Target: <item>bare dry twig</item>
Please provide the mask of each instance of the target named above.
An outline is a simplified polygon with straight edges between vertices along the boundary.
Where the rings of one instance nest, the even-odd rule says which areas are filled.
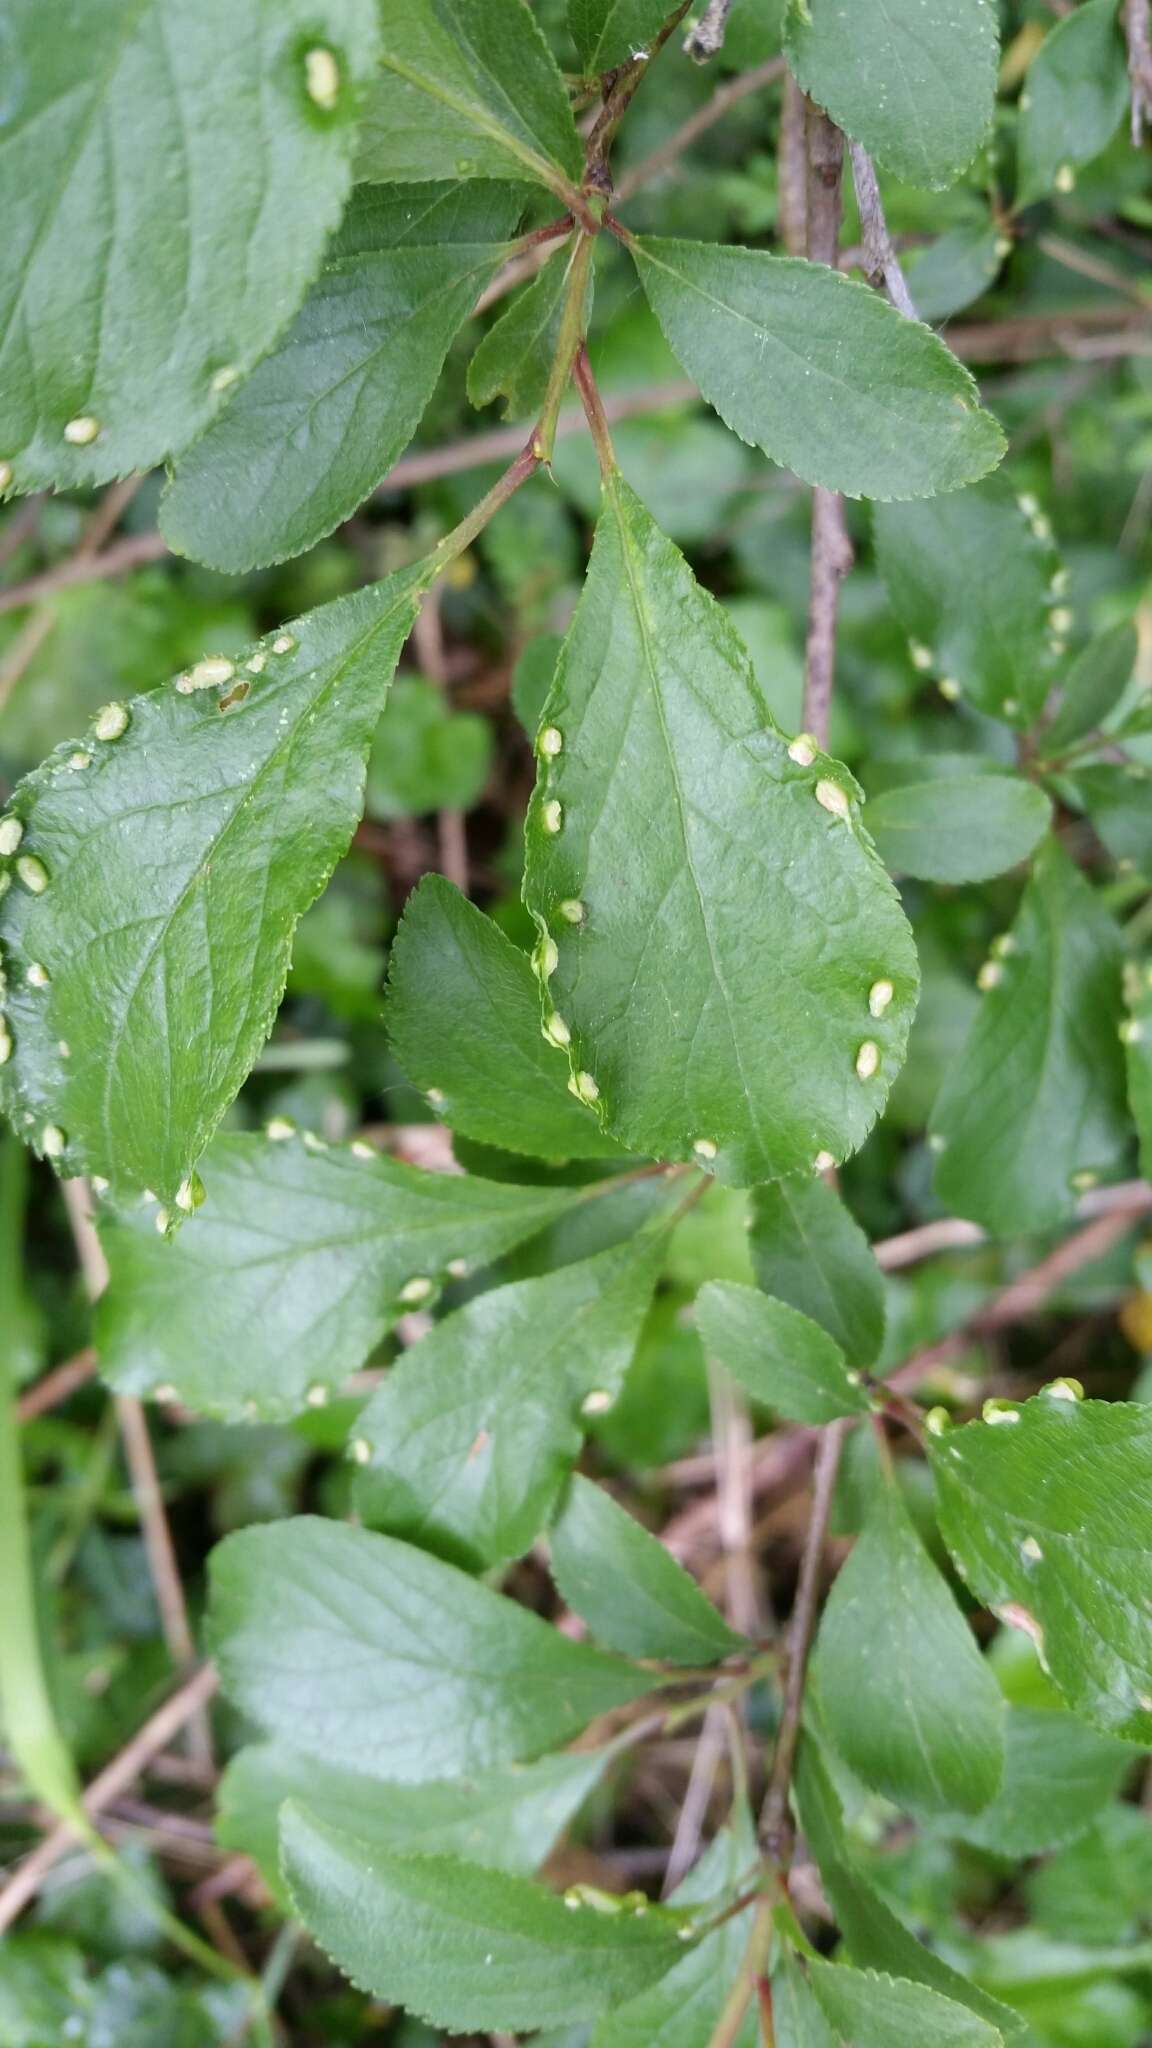
[[[185,1671],[194,1665],[196,1652],[144,1408],[134,1396],[117,1395],[117,1416],[166,1643],[177,1669]],[[90,1190],[86,1181],[77,1177],[60,1184],[89,1300],[95,1303],[107,1288],[109,1276],[107,1262],[92,1218]],[[207,1716],[200,1712],[188,1719],[189,1750],[200,1763],[210,1764],[213,1756]]]
[[[774,1752],[772,1771],[761,1819],[761,1837],[767,1856],[781,1870],[790,1862],[793,1838],[789,1810],[789,1795],[800,1726],[808,1662],[819,1599],[823,1549],[846,1429],[843,1421],[828,1425],[822,1432],[817,1454],[812,1501],[796,1596],[789,1630],[783,1706]]]
[[[724,43],[728,19],[734,0],[709,0],[703,15],[690,31],[683,44],[684,51],[697,63],[705,63],[718,54]]]
[[[871,283],[884,286],[892,303],[906,318],[915,319],[917,315],[887,224],[877,177],[871,158],[859,143],[851,142],[849,146],[861,226],[865,266]]]
[[[154,1757],[158,1755],[195,1715],[204,1713],[218,1686],[217,1675],[213,1666],[203,1666],[195,1672],[164,1702],[110,1763],[94,1778],[82,1797],[88,1816],[96,1818],[138,1779]],[[58,1824],[21,1864],[0,1894],[0,1932],[7,1928],[34,1897],[48,1872],[77,1839],[68,1824]]]
[[[803,723],[823,746],[827,743],[835,664],[835,648],[840,584],[854,562],[847,530],[842,496],[818,485],[813,489],[810,588],[806,642]],[[809,100],[805,104],[807,151],[806,224],[808,259],[836,268],[841,218],[841,188],[844,139],[839,129]]]
[[[646,157],[624,174],[616,187],[616,202],[622,205],[640,189],[672,169],[690,146],[744,99],[784,76],[786,68],[784,58],[772,58],[759,66],[737,76],[716,90],[709,100]]]
[[[1128,65],[1131,84],[1131,132],[1134,145],[1140,146],[1144,126],[1152,116],[1152,11],[1149,0],[1125,0],[1124,17],[1128,54]]]

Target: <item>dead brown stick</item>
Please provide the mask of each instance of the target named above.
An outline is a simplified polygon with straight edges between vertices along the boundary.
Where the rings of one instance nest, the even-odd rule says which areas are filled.
[[[186,1602],[158,1475],[144,1406],[133,1396],[117,1395],[117,1416],[166,1643],[175,1664],[181,1672],[193,1666],[197,1653],[188,1618]],[[60,1184],[89,1300],[94,1304],[106,1290],[110,1272],[92,1216],[90,1189],[86,1181],[78,1177]],[[201,1764],[213,1761],[208,1717],[196,1714],[188,1722],[189,1751]]]
[[[668,138],[622,176],[616,188],[616,203],[623,204],[639,190],[672,169],[691,146],[743,99],[775,82],[785,75],[786,67],[783,57],[775,57],[733,79],[717,89],[706,103],[685,120]]]
[[[87,1346],[46,1373],[20,1396],[17,1405],[17,1418],[20,1423],[28,1422],[62,1404],[80,1386],[87,1383],[96,1373],[97,1355],[93,1346]]]
[[[0,613],[6,613],[52,596],[65,589],[94,580],[94,570],[98,562],[100,578],[111,577],[163,557],[169,552],[163,535],[153,530],[118,540],[98,554],[77,552],[58,564],[25,581],[0,591]]]
[[[746,1398],[724,1368],[709,1360],[708,1372],[718,1532],[724,1563],[723,1608],[734,1627],[753,1639],[763,1633],[764,1620],[752,1542],[752,1502],[747,1452],[753,1437]],[[718,1701],[709,1707],[702,1724],[685,1793],[679,1812],[664,1876],[662,1896],[670,1896],[697,1858],[718,1769],[730,1734],[729,1705]],[[733,1737],[741,1740],[742,1724]]]
[[[184,1728],[190,1718],[205,1711],[218,1686],[215,1668],[207,1664],[196,1671],[164,1702],[110,1763],[94,1778],[82,1797],[85,1811],[94,1819],[140,1777],[151,1760]],[[7,1928],[36,1895],[49,1870],[76,1841],[73,1829],[64,1822],[54,1827],[21,1864],[0,1894],[0,1932]]]
[[[442,694],[446,695],[447,681],[444,639],[439,587],[434,585],[417,616],[413,632],[414,649],[423,672]],[[469,889],[469,855],[465,814],[457,808],[442,807],[437,814],[437,828],[440,871],[465,895]]]
[[[841,494],[818,485],[813,489],[810,584],[806,641],[803,724],[823,746],[827,744],[834,676],[836,636],[840,584],[852,566],[853,554],[846,526]],[[806,206],[807,253],[809,260],[836,268],[840,233],[844,139],[841,132],[813,102],[805,102],[807,161]]]
[[[806,130],[806,98],[790,71],[785,78],[777,146],[778,236],[785,251],[791,256],[804,257],[807,247],[807,188],[808,168]]]
[[[1124,21],[1127,42],[1129,75],[1131,83],[1131,132],[1134,145],[1140,146],[1144,126],[1152,113],[1152,34],[1149,29],[1152,18],[1149,0],[1125,0]]]
[[[734,0],[708,0],[703,15],[691,28],[683,44],[684,51],[697,63],[706,63],[720,51],[724,43],[728,17]]]
[[[878,181],[872,159],[859,143],[851,142],[849,147],[863,240],[864,266],[870,282],[877,287],[884,286],[891,302],[904,317],[915,320],[917,315],[887,223]]]
[[[77,566],[87,565],[98,556],[106,540],[115,529],[124,510],[142,484],[143,476],[132,476],[113,485],[106,491],[84,527],[72,559]],[[51,633],[56,620],[50,610],[42,610],[33,615],[18,634],[0,666],[0,709],[4,705],[41,646]]]
[[[790,1863],[793,1839],[789,1810],[789,1796],[796,1749],[799,1736],[808,1663],[819,1601],[823,1551],[846,1430],[844,1422],[835,1422],[821,1430],[815,1470],[812,1504],[806,1533],[797,1591],[789,1628],[783,1705],[760,1829],[766,1855],[781,1870]]]

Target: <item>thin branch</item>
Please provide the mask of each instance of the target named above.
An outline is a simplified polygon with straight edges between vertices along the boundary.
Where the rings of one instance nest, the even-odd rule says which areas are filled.
[[[574,362],[573,374],[596,450],[602,477],[608,479],[615,467],[615,456],[609,430],[609,413],[596,383],[585,344],[580,346]]]
[[[528,426],[520,424],[453,441],[440,448],[404,457],[378,486],[380,492],[391,493],[499,461],[522,447]],[[655,412],[698,398],[697,386],[686,380],[675,380],[643,390],[618,394],[603,401],[604,414],[610,423]],[[586,423],[583,409],[575,407],[562,411],[557,420],[555,438],[561,441],[583,431]]]
[[[851,142],[849,147],[861,227],[866,272],[873,286],[883,285],[892,303],[906,318],[917,319],[917,314],[887,224],[878,182],[871,158],[859,143]]]
[[[40,490],[12,508],[0,534],[0,565],[8,561],[35,533],[42,517],[47,494]]]
[[[20,1396],[17,1405],[17,1419],[24,1423],[52,1410],[66,1401],[79,1386],[86,1384],[94,1377],[97,1366],[97,1355],[94,1347],[87,1346],[51,1370]]]
[[[739,1971],[709,2040],[708,2048],[734,2048],[743,2028],[745,2015],[755,1995],[758,1999],[771,1947],[773,1924],[771,1899],[766,1895],[759,1895],[746,1949]],[[775,2036],[762,2032],[761,2038],[770,2048]]]
[[[433,588],[419,612],[413,632],[414,647],[422,671],[446,698],[447,686],[443,627],[439,588]],[[465,815],[458,808],[441,807],[437,815],[437,828],[440,871],[465,895],[469,889],[469,858]]]
[[[835,649],[840,585],[852,567],[854,556],[846,525],[841,495],[818,486],[813,488],[810,590],[806,639],[803,726],[823,745],[827,745],[835,666]]]
[[[715,1452],[715,1490],[720,1541],[724,1559],[724,1610],[735,1628],[753,1640],[763,1631],[763,1614],[758,1590],[752,1539],[752,1506],[747,1453],[753,1436],[746,1401],[726,1370],[709,1359],[708,1372],[712,1439]],[[717,1772],[729,1736],[731,1708],[727,1703],[716,1703],[705,1717],[667,1863],[662,1896],[671,1894],[696,1860]],[[743,1723],[734,1730],[736,1741],[742,1740]]]
[[[142,1404],[133,1396],[117,1395],[116,1412],[166,1643],[177,1670],[186,1671],[194,1664],[197,1653],[188,1618],[186,1602],[158,1476],[148,1424]],[[92,1217],[90,1190],[86,1181],[78,1177],[60,1184],[89,1300],[94,1304],[107,1289],[109,1274],[106,1258]],[[189,1750],[201,1763],[210,1764],[213,1757],[207,1716],[199,1715],[189,1721]]]
[[[95,1818],[133,1784],[151,1762],[195,1715],[203,1713],[218,1687],[215,1668],[205,1665],[195,1672],[164,1702],[110,1763],[95,1777],[83,1795],[83,1806],[90,1817]],[[0,1932],[7,1928],[35,1896],[51,1868],[76,1841],[74,1830],[61,1823],[28,1855],[0,1894]]]
[[[64,561],[41,573],[0,591],[0,614],[37,603],[75,585],[121,574],[167,555],[168,547],[163,535],[153,530],[119,540],[99,554],[78,551]]]
[[[709,0],[704,15],[690,31],[683,44],[684,51],[695,63],[702,64],[711,60],[723,48],[728,20],[734,0]]]
[[[835,647],[840,585],[854,562],[847,531],[842,496],[817,485],[813,490],[810,586],[806,643],[803,724],[823,746],[827,743],[835,663]],[[807,157],[806,210],[808,259],[836,268],[842,205],[842,172],[844,139],[840,131],[810,99],[804,104]]]
[[[1058,1285],[1103,1253],[1152,1209],[1152,1184],[1139,1180],[1090,1191],[1077,1206],[1086,1223],[1036,1264],[1005,1285],[950,1334],[918,1350],[884,1378],[884,1384],[900,1391],[914,1389],[940,1367],[963,1355],[976,1341],[1036,1313]],[[800,1490],[808,1473],[818,1432],[806,1426],[777,1430],[750,1447],[752,1497],[779,1505]],[[686,1507],[664,1529],[661,1540],[674,1556],[684,1562],[715,1546],[717,1535],[716,1496],[712,1493]],[[706,1481],[711,1475],[711,1461],[706,1456],[669,1466],[661,1477],[682,1484]],[[927,1236],[942,1223],[887,1242],[911,1253],[911,1239],[921,1236],[924,1256],[941,1249],[981,1242],[981,1236],[956,1236],[948,1246]],[[958,1234],[960,1219],[943,1219]],[[892,1264],[911,1264],[911,1256],[901,1256]]]
[[[606,194],[611,192],[612,180],[608,159],[617,132],[628,107],[648,72],[652,61],[670,38],[688,10],[691,0],[678,0],[672,11],[642,49],[636,49],[631,58],[614,71],[605,74],[606,89],[602,107],[586,133],[584,189]]]
[[[788,255],[803,257],[807,250],[807,196],[808,158],[806,133],[807,103],[803,91],[789,71],[785,81],[777,148],[778,236]]]
[[[800,1729],[809,1654],[814,1633],[819,1597],[823,1550],[846,1429],[845,1422],[835,1422],[823,1429],[816,1461],[812,1501],[795,1602],[789,1628],[784,1696],[769,1785],[762,1813],[760,1831],[765,1853],[778,1869],[786,1869],[791,1859],[793,1832],[789,1809],[791,1779]]]
[[[1140,147],[1144,125],[1152,119],[1152,13],[1149,0],[1126,0],[1124,18],[1128,55],[1128,66],[1131,85],[1131,132],[1134,145]]]
[[[83,529],[72,559],[81,568],[95,558],[118,523],[123,512],[143,483],[143,476],[131,476],[111,486],[104,494]],[[4,705],[19,681],[54,628],[55,618],[51,610],[41,609],[28,619],[0,664],[0,710]]]
[[[708,101],[691,115],[665,141],[623,175],[616,188],[616,202],[622,205],[640,189],[673,168],[686,151],[705,133],[745,98],[773,83],[785,74],[786,66],[783,57],[776,57],[734,78],[716,90]]]
[[[962,325],[948,330],[949,347],[964,361],[971,364],[1027,362],[1058,354],[1083,360],[1094,351],[1101,356],[1143,355],[1152,352],[1152,314],[1134,307],[1130,312],[1114,304],[1016,315],[1003,320]]]

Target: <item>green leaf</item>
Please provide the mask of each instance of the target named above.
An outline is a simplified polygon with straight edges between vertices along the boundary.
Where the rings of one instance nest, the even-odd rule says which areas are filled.
[[[170,1243],[156,1234],[152,1211],[126,1215],[101,1228],[113,1278],[98,1314],[102,1371],[120,1391],[144,1395],[166,1382],[187,1405],[228,1419],[284,1417],[321,1401],[361,1365],[416,1295],[422,1304],[460,1260],[469,1272],[483,1267],[585,1199],[582,1189],[522,1187],[421,1170],[388,1158],[310,1149],[303,1142],[230,1134],[218,1138],[203,1164],[207,1198]]]
[[[216,1832],[221,1845],[251,1855],[282,1906],[288,1898],[280,1876],[279,1816],[286,1799],[301,1800],[319,1821],[385,1853],[457,1855],[484,1866],[528,1874],[537,1868],[599,1780],[614,1752],[609,1748],[543,1757],[539,1761],[416,1786],[387,1783],[274,1743],[246,1746],[231,1760],[220,1783]]]
[[[830,0],[812,0],[810,7],[793,6],[786,21],[786,49],[791,67],[803,89],[885,168],[906,182],[935,189],[950,185],[972,160],[992,125],[997,79],[997,16],[985,0],[964,0],[955,8],[930,0],[866,0],[846,11]]]
[[[384,477],[411,438],[434,390],[451,342],[507,251],[506,237],[522,209],[522,196],[508,186],[440,184],[358,189],[318,277],[294,322],[203,437],[181,458],[162,505],[161,527],[174,550],[234,574],[299,554],[347,519]]]
[[[370,816],[389,820],[418,816],[442,808],[469,810],[480,798],[491,769],[494,749],[491,725],[481,713],[453,710],[441,688],[421,676],[401,676],[394,685],[374,740],[368,766],[367,809]]]
[[[820,1175],[790,1176],[753,1191],[749,1243],[757,1286],[819,1324],[836,1342],[853,1366],[869,1366],[875,1359],[883,1342],[885,1322],[884,1280],[866,1236],[835,1189]]]
[[[692,1666],[713,1664],[747,1647],[744,1639],[732,1631],[692,1578],[661,1543],[600,1486],[577,1474],[572,1478],[564,1504],[550,1536],[551,1574],[564,1600],[605,1644],[632,1656]]]
[[[548,1044],[541,1034],[539,985],[528,960],[485,915],[443,878],[427,875],[409,898],[393,943],[386,1014],[393,1048],[409,1079],[425,1092],[449,1125],[471,1137],[532,1156],[557,1159],[609,1157],[620,1150],[600,1128],[590,1108],[570,1092],[568,1066],[559,1048]],[[469,1020],[466,1034],[457,1027],[462,1016]]]
[[[1117,1793],[1134,1760],[1132,1750],[1064,1711],[1010,1705],[1005,1720],[1005,1761],[1002,1785],[991,1803],[977,1816],[958,1814],[946,1831],[998,1856],[1014,1859],[1038,1855],[1078,1836]]]
[[[1152,1170],[1152,959],[1142,963],[1130,962],[1125,969],[1125,987],[1128,1015],[1121,1027],[1125,1048],[1128,1096],[1139,1139],[1141,1164],[1146,1177]]]
[[[268,1035],[285,984],[295,923],[326,883],[360,816],[368,744],[430,570],[426,563],[312,612],[270,637],[237,666],[218,657],[177,684],[100,714],[83,746],[64,745],[15,789],[9,812],[24,827],[13,883],[0,902],[0,943],[8,971],[7,1017],[14,1050],[0,1074],[0,1103],[25,1136],[69,1174],[98,1174],[125,1198],[149,1189],[172,1205]],[[48,978],[27,982],[33,964]]]
[[[941,678],[947,694],[960,693],[988,715],[1027,725],[1041,709],[1052,678],[1053,656],[1049,633],[1049,608],[1062,585],[1047,522],[1030,497],[1018,502],[1002,476],[913,510],[877,505],[873,517],[877,559],[893,607],[909,636],[914,665]]]
[[[373,0],[206,0],[190,9],[177,0],[141,0],[131,7],[72,0],[47,24],[39,0],[17,0],[6,10],[5,59],[8,93],[0,147],[0,179],[9,198],[0,275],[0,449],[18,490],[92,483],[150,467],[189,441],[263,355],[298,307],[345,199],[358,98],[371,74],[378,36]]]
[[[1060,1398],[1066,1384],[1057,1380],[1051,1390],[1001,1414],[1001,1427],[978,1421],[930,1442],[929,1451],[938,1494],[940,1529],[959,1569],[980,1600],[1008,1623],[1024,1629],[1040,1647],[1046,1670],[1074,1710],[1105,1731],[1145,1744],[1152,1740],[1152,1612],[1146,1599],[1150,1551],[1144,1535],[1152,1505],[1152,1411],[1144,1406]]]
[[[305,1807],[290,1802],[280,1822],[285,1874],[297,1912],[332,1960],[363,1990],[453,2031],[522,2030],[596,2016],[613,2004],[632,1997],[668,1971],[679,1957],[681,1921],[665,1907],[602,1912],[570,1904],[527,1880],[441,1856],[403,1857],[384,1853],[320,1822]]]
[[[979,1013],[933,1111],[932,1132],[940,1151],[935,1180],[942,1200],[997,1235],[1040,1229],[1057,1223],[1074,1208],[1078,1175],[1109,1170],[1128,1141],[1122,1050],[1117,1033],[1120,1010],[1120,936],[1112,919],[1054,838],[1042,846],[1019,911]]]
[[[999,424],[978,406],[976,387],[968,372],[929,329],[905,318],[871,288],[821,265],[732,246],[648,238],[630,243],[648,297],[673,352],[729,427],[805,480],[853,495],[885,499],[922,498],[969,483],[996,466],[1006,446]]]
[[[568,196],[583,174],[582,152],[562,80],[545,41],[524,0],[382,0],[382,71],[372,88],[362,115],[357,173],[372,181],[442,179],[449,168],[457,178],[529,178]]]
[[[548,1029],[569,1038],[573,1071],[607,1129],[635,1151],[666,1159],[692,1157],[741,1186],[811,1167],[823,1150],[838,1159],[864,1141],[902,1057],[917,986],[913,945],[899,904],[860,825],[848,776],[804,741],[791,759],[730,623],[618,474],[607,485],[588,576],[548,701],[540,773],[526,828],[525,897],[546,941]],[[869,1014],[881,991],[886,998],[878,1020]]]
[[[664,1234],[656,1229],[540,1278],[520,1281],[474,1298],[399,1359],[356,1422],[357,1440],[373,1453],[357,1480],[356,1503],[365,1521],[476,1570],[522,1556],[548,1521],[583,1440],[582,1414],[610,1407],[631,1361],[664,1258]]]
[[[1036,786],[1010,774],[960,773],[903,783],[870,799],[867,823],[888,868],[923,879],[949,883],[982,881],[1015,865],[1029,855],[1051,822],[1051,804],[1043,792]]]
[[[997,225],[983,218],[948,230],[920,252],[913,252],[906,266],[906,276],[913,303],[921,319],[932,323],[946,319],[981,298],[997,277],[1011,246]]]
[[[835,1913],[846,1947],[854,1961],[921,1984],[963,2005],[1009,2037],[1024,2026],[1019,2016],[972,1983],[915,1938],[858,1867],[846,1836],[839,1802],[813,1740],[806,1735],[800,1746],[796,1783],[797,1808],[802,1828],[818,1865],[823,1888]]]
[[[1079,769],[1067,779],[1073,798],[1085,809],[1094,829],[1114,860],[1147,875],[1152,871],[1152,807],[1148,785],[1151,772],[1146,764],[1139,762],[1103,762]]]
[[[1050,190],[1065,191],[1074,178],[1074,168],[1098,156],[1111,140],[1127,108],[1130,87],[1114,0],[1086,0],[1051,28],[1028,68],[1020,101],[1017,205],[1027,205]]]
[[[586,76],[597,76],[620,65],[650,42],[670,12],[667,0],[568,0],[568,23]]]
[[[225,1694],[259,1726],[313,1757],[385,1778],[414,1783],[536,1757],[569,1739],[598,1715],[646,1694],[651,1675],[561,1635],[528,1611],[432,1556],[393,1539],[320,1518],[299,1517],[229,1535],[212,1553],[210,1635]]]
[[[884,1485],[875,1499],[863,1530],[836,1579],[821,1620],[813,1669],[824,1726],[841,1757],[866,1785],[901,1806],[923,1811],[980,1811],[996,1795],[1004,1760],[1004,1704],[997,1682],[947,1584],[925,1550],[894,1485]]]
[[[930,2043],[932,2048],[1003,2048],[1002,2032],[971,2011],[921,1984],[814,1960],[809,1965],[811,1981],[823,2013],[833,2028],[834,2038],[846,2048],[924,2048]]]
[[[850,1370],[840,1347],[822,1327],[785,1303],[737,1283],[714,1281],[703,1287],[697,1301],[697,1321],[705,1348],[757,1399],[787,1419],[821,1425],[841,1417],[867,1414],[870,1404],[857,1372]]]
[[[504,418],[523,419],[536,415],[543,401],[557,345],[575,249],[574,245],[563,260],[550,259],[535,281],[522,290],[479,342],[467,371],[467,395],[474,406],[481,407],[502,395]],[[591,309],[593,277],[590,269],[584,301],[583,330],[587,328]]]
[[[841,2048],[834,2038],[798,1957],[792,1950],[782,1947],[771,1978],[772,2016],[775,2034],[775,2048]]]
[[[1117,1804],[1102,1814],[1088,1832],[1032,1873],[1026,1881],[1026,1894],[1038,1927],[1058,1938],[1095,1944],[1136,1941],[1143,1930],[1152,1883],[1152,1833],[1145,1812],[1135,1805]]]
[[[1126,621],[1097,636],[1079,655],[1062,681],[1060,706],[1043,734],[1044,754],[1048,759],[1100,727],[1120,699],[1131,678],[1136,664],[1138,644],[1134,626]]]
[[[747,1949],[750,1913],[733,1914],[698,1941],[660,1982],[606,2016],[596,2028],[589,2048],[699,2048],[711,2039]],[[670,1901],[677,1907],[709,1902],[724,1892],[736,1892],[748,1882],[757,1865],[757,1847],[750,1815],[738,1808],[733,1824],[716,1836]],[[757,2016],[749,2010],[730,2048],[757,2048],[759,2029]]]

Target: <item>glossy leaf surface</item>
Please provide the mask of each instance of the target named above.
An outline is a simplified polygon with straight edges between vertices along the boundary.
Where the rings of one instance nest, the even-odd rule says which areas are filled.
[[[370,79],[377,43],[376,7],[368,0],[152,0],[128,7],[97,0],[60,0],[47,35],[40,0],[19,0],[6,11],[0,174],[9,202],[0,270],[0,449],[18,489],[97,482],[149,467],[189,442],[271,345],[301,302],[347,194],[358,96]],[[316,99],[316,52],[325,52],[322,98]]]
[[[1119,931],[1108,913],[1055,839],[1042,848],[991,988],[936,1104],[931,1124],[940,1148],[935,1181],[943,1199],[996,1233],[1041,1228],[1069,1213],[1076,1199],[1075,1174],[1110,1170],[1127,1139],[1122,1053],[1118,1032],[1120,1009]]]
[[[480,1295],[445,1320],[395,1364],[356,1422],[357,1437],[373,1454],[357,1478],[356,1503],[367,1522],[476,1570],[521,1556],[544,1528],[582,1443],[585,1403],[595,1411],[610,1407],[632,1359],[664,1256],[662,1235],[647,1232],[586,1260]]]
[[[901,316],[882,296],[825,266],[737,247],[649,238],[632,245],[643,285],[673,352],[732,430],[810,483],[881,500],[929,497],[971,482],[995,467],[1004,453],[1004,434],[992,416],[980,409],[971,376],[930,330]]]
[[[971,163],[992,122],[997,76],[997,19],[987,0],[962,0],[950,7],[937,0],[866,0],[846,11],[831,0],[811,0],[810,8],[789,10],[786,34],[789,60],[801,85],[852,138],[862,143],[884,168],[913,185],[946,187]]]
[[[597,1715],[645,1694],[651,1676],[618,1659],[571,1641],[526,1610],[437,1559],[391,1538],[319,1518],[300,1517],[232,1535],[214,1551],[210,1635],[225,1694],[262,1728],[321,1760],[401,1782],[423,1782],[535,1757],[570,1738]]]
[[[1142,1406],[1060,1397],[1052,1390],[1022,1404],[1009,1424],[973,1423],[931,1442],[942,1532],[960,1571],[981,1600],[1011,1625],[1023,1628],[1041,1648],[1046,1666],[1070,1705],[1094,1725],[1134,1742],[1152,1739],[1152,1616],[1147,1603],[1148,1550],[1134,1533],[1147,1527],[1152,1495],[1152,1412]]]
[[[180,461],[164,502],[163,529],[174,550],[233,573],[300,554],[345,520],[381,481],[408,443],[435,388],[449,345],[506,252],[506,238],[521,209],[522,197],[506,185],[360,187],[297,318],[209,430]]]
[[[548,739],[527,827],[526,899],[556,955],[544,1003],[553,1036],[569,1035],[571,1062],[606,1129],[634,1150],[669,1159],[695,1157],[730,1181],[746,1184],[811,1167],[822,1149],[839,1158],[863,1141],[902,1057],[917,986],[914,954],[903,914],[863,831],[847,774],[805,747],[803,762],[791,759],[730,624],[621,479],[611,478],[588,577],[545,710]],[[873,1021],[868,997],[880,979],[892,987],[891,1004]]]
[[[219,1137],[202,1165],[207,1198],[170,1243],[157,1235],[151,1209],[110,1220],[102,1231],[114,1281],[100,1311],[101,1369],[119,1390],[144,1395],[164,1383],[195,1409],[229,1418],[283,1418],[337,1390],[411,1303],[402,1293],[415,1282],[422,1301],[430,1299],[458,1261],[474,1272],[546,1226],[582,1200],[581,1190],[524,1187],[422,1170],[391,1159],[309,1149],[300,1138],[276,1142],[239,1133]]]
[[[125,1199],[149,1189],[172,1205],[270,1031],[285,984],[296,921],[322,889],[361,815],[367,750],[428,572],[409,570],[310,613],[269,638],[239,664],[213,657],[214,686],[163,690],[102,712],[84,744],[62,746],[16,788],[10,807],[23,826],[19,861],[32,857],[34,888],[19,880],[0,900],[0,940],[10,971],[6,1008],[15,1051],[0,1073],[0,1102],[29,1141],[44,1150],[44,1131],[63,1133],[60,1171],[100,1175]]]

